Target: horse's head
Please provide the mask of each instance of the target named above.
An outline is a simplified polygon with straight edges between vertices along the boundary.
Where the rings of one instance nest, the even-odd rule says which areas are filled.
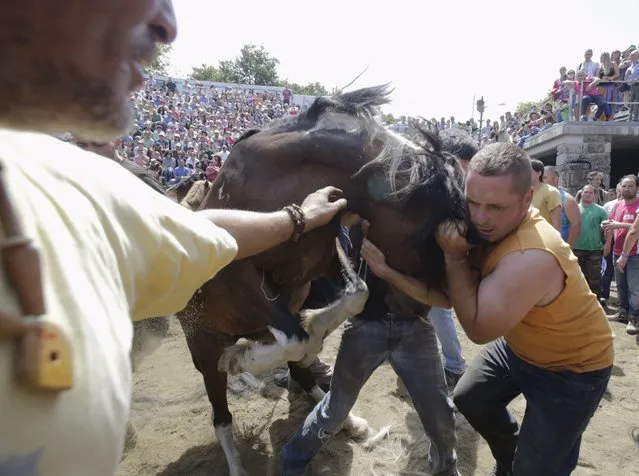
[[[277,200],[299,199],[312,187],[334,185],[344,189],[353,211],[375,214],[380,210],[374,202],[401,212],[393,215],[410,221],[413,231],[407,232],[414,241],[409,247],[418,251],[423,276],[430,286],[441,287],[445,280],[444,258],[435,236],[437,227],[446,220],[455,219],[470,223],[463,188],[463,169],[454,155],[444,151],[437,135],[421,131],[419,140],[412,141],[386,129],[381,122],[379,107],[389,102],[390,91],[388,84],[316,99],[309,109],[296,116],[274,121],[261,131],[247,131],[236,143],[221,173],[219,184],[233,183],[237,190],[247,190],[252,180],[278,180],[281,185],[273,195],[270,206],[282,206]],[[471,228],[468,239],[478,242],[475,230]],[[264,194],[260,192],[255,199],[264,202]],[[402,223],[387,223],[389,227],[401,227]]]
[[[382,128],[377,133],[376,140],[382,142],[384,146],[378,156],[363,166],[356,175],[367,182],[368,193],[374,201],[391,203],[400,208],[407,216],[419,218],[420,223],[413,237],[424,273],[424,278],[430,286],[440,287],[445,281],[443,252],[436,242],[436,231],[438,226],[448,220],[460,220],[468,225],[467,239],[474,244],[483,243],[478,232],[471,223],[464,192],[464,171],[457,155],[449,152],[454,144],[446,144],[445,150],[437,134],[420,129],[413,141]]]

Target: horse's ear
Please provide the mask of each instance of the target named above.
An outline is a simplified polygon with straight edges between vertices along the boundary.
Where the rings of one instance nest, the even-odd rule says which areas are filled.
[[[249,129],[242,134],[235,143],[236,144],[245,139],[260,132],[262,130],[258,129]]]

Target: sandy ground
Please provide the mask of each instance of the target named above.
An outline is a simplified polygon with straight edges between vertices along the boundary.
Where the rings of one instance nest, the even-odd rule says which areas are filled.
[[[135,372],[135,388],[133,400],[133,420],[138,430],[137,445],[126,453],[118,472],[118,476],[144,476],[148,475],[181,476],[228,475],[227,465],[221,448],[216,441],[210,421],[211,410],[200,374],[194,369],[179,323],[172,318],[168,335],[153,354],[144,358]],[[370,452],[349,440],[343,433],[333,438],[314,460],[307,474],[332,476],[351,475],[426,475],[427,440],[409,400],[403,397],[398,389],[397,378],[390,366],[385,365],[378,369],[364,388],[353,412],[367,419],[374,428],[392,424],[391,435]],[[628,336],[622,324],[612,323],[615,332],[616,363],[608,391],[584,436],[578,469],[572,474],[580,476],[603,475],[625,476],[639,475],[639,443],[632,439],[633,430],[639,427],[639,338]],[[289,393],[273,384],[271,374],[257,379],[243,375],[229,381],[230,409],[234,416],[236,441],[249,475],[274,475],[278,449],[295,431],[313,406],[312,400],[305,395]],[[491,469],[493,461],[487,446],[462,417],[457,415],[459,469],[463,476],[484,475]],[[327,339],[322,357],[333,364],[341,335],[339,331]],[[480,348],[471,343],[460,330],[464,355],[469,361]],[[519,418],[523,413],[525,403],[520,397],[510,407]]]

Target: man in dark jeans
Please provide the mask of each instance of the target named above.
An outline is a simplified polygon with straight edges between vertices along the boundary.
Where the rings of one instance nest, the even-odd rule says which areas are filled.
[[[351,231],[353,261],[358,264],[360,255],[367,261],[366,280],[369,290],[369,298],[362,313],[346,324],[336,361],[330,390],[307,417],[302,426],[280,452],[281,476],[301,476],[315,454],[320,450],[330,437],[339,431],[365,383],[380,365],[388,361],[404,383],[431,443],[429,455],[429,469],[435,476],[457,476],[455,445],[456,440],[453,407],[449,397],[434,327],[428,319],[417,314],[395,312],[388,303],[389,283],[419,302],[443,307],[448,305],[446,298],[433,290],[426,289],[425,285],[388,267],[382,253],[368,241],[359,228]]]
[[[588,285],[570,248],[536,209],[532,208],[531,163],[526,153],[512,144],[492,144],[481,150],[470,162],[466,178],[466,190],[471,219],[481,234],[491,245],[486,249],[473,249],[463,237],[461,225],[454,223],[443,224],[439,229],[438,240],[444,250],[450,298],[460,323],[471,340],[479,344],[489,343],[470,365],[456,386],[453,399],[458,409],[488,443],[497,462],[491,476],[569,476],[577,464],[582,436],[604,393],[610,377],[614,357],[612,333],[604,312]],[[521,393],[526,398],[527,408],[520,427],[506,406]]]

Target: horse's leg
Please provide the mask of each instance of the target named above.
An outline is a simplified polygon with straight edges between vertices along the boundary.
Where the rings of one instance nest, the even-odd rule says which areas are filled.
[[[305,309],[300,312],[302,324],[310,336],[306,348],[306,355],[297,363],[302,367],[309,367],[322,348],[324,339],[346,320],[361,313],[368,298],[368,289],[366,283],[357,275],[350,262],[345,255],[338,240],[336,240],[337,255],[343,270],[343,274],[346,284],[343,296],[332,304],[321,309]]]
[[[309,336],[300,323],[298,317],[291,312],[291,308],[298,309],[308,294],[309,285],[295,290],[292,295],[283,293],[274,301],[268,302],[269,310],[267,317],[268,321],[268,328],[275,338],[275,343],[263,344],[254,342],[237,344],[226,348],[218,364],[218,369],[233,374],[247,372],[257,376],[288,362],[300,360],[305,355],[305,346]]]
[[[232,416],[228,408],[227,391],[227,374],[217,370],[217,363],[225,347],[233,343],[234,339],[228,336],[205,331],[199,328],[195,328],[180,320],[183,327],[194,364],[203,377],[208,397],[213,409],[212,421],[217,439],[221,445],[227,461],[230,476],[248,476],[241,463],[241,458],[233,440],[233,433]]]
[[[284,331],[279,325],[267,327],[275,339],[274,343],[264,344],[251,342],[236,344],[225,349],[218,363],[218,370],[232,374],[246,372],[256,375],[261,375],[290,361],[300,361],[306,353],[306,344],[308,340],[308,335],[294,315],[288,310],[286,305],[278,300],[272,308],[273,321],[284,326]],[[295,325],[294,327],[290,322],[291,320]]]

